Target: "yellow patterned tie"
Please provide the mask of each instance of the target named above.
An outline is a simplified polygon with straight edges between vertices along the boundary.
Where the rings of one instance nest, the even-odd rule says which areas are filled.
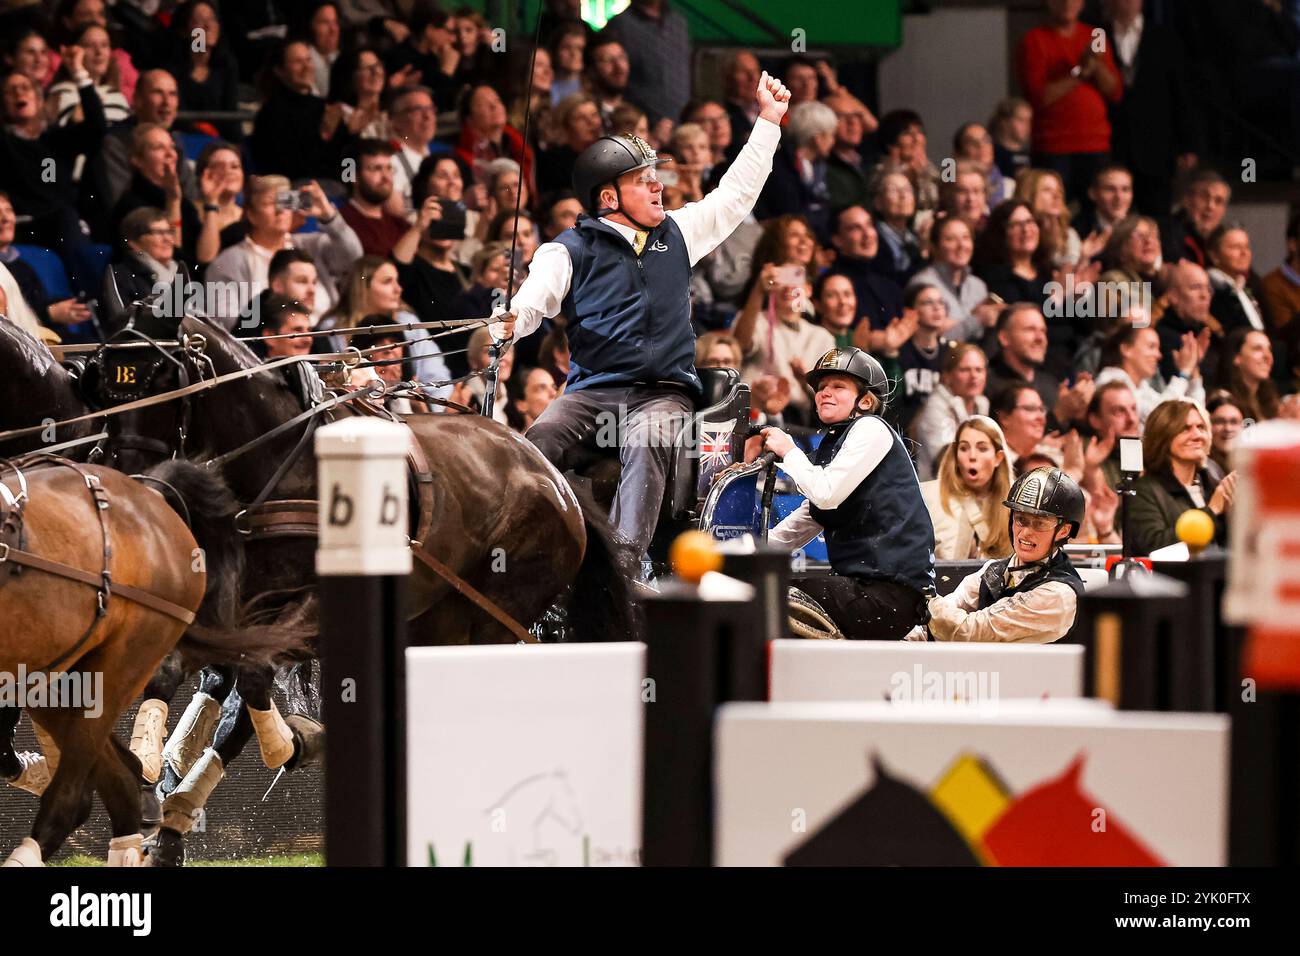
[[[637,255],[640,256],[645,246],[648,236],[648,232],[642,231],[637,231],[634,241],[634,250]]]

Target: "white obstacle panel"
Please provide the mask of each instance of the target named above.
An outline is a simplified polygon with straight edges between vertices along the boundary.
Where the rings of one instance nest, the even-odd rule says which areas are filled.
[[[903,707],[887,703],[730,704],[721,709],[716,730],[715,801],[715,861],[721,865],[933,865],[1222,866],[1227,862],[1228,720],[1225,716],[1118,712],[1077,701],[1003,703],[994,715],[984,708],[931,704]]]
[[[771,642],[771,701],[893,701],[897,702],[960,701],[982,704],[1020,698],[1073,698],[1083,696],[1083,647],[1079,645],[1035,645],[1026,647],[985,644],[779,640]]]
[[[616,644],[413,648],[407,652],[408,864],[414,866],[609,866],[638,864],[641,837],[644,644]]]

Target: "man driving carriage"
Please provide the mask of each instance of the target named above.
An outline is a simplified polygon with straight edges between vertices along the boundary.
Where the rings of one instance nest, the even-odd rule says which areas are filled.
[[[573,227],[537,249],[528,276],[507,313],[502,309],[491,329],[499,342],[532,333],[546,319],[566,311],[572,364],[565,393],[553,402],[526,433],[548,459],[560,469],[572,448],[615,425],[622,471],[611,515],[614,525],[639,557],[649,548],[663,500],[670,450],[703,392],[695,367],[688,287],[691,267],[724,241],[750,212],[770,172],[790,94],[777,79],[763,72],[756,94],[760,114],[748,142],[714,192],[698,202],[665,213],[655,151],[637,136],[603,136],[578,156],[573,175],[574,187],[587,212]]]

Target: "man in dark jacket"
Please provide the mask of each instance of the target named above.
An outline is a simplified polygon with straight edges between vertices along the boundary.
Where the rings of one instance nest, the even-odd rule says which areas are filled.
[[[748,142],[716,190],[697,203],[666,213],[655,168],[661,162],[648,144],[634,136],[606,136],[586,149],[575,166],[573,187],[589,213],[553,241],[539,247],[509,314],[502,310],[492,332],[500,340],[530,333],[562,309],[573,318],[567,330],[571,359],[567,387],[526,433],[548,459],[562,469],[567,453],[588,438],[607,446],[617,440],[623,470],[610,517],[639,557],[650,546],[662,503],[670,450],[703,391],[694,367],[694,341],[688,292],[691,268],[725,239],[749,213],[770,170],[790,94],[780,82],[763,74],[756,93],[761,113]]]

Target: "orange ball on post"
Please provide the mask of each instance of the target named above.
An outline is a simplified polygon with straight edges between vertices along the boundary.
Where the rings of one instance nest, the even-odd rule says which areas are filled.
[[[692,583],[698,583],[705,573],[712,571],[720,571],[723,565],[723,555],[718,551],[715,540],[709,535],[697,529],[681,533],[670,546],[669,559],[674,572],[681,578]]]
[[[1189,509],[1178,518],[1175,527],[1175,532],[1180,541],[1187,545],[1192,555],[1197,555],[1214,540],[1215,528],[1214,521],[1205,511],[1198,509]]]

